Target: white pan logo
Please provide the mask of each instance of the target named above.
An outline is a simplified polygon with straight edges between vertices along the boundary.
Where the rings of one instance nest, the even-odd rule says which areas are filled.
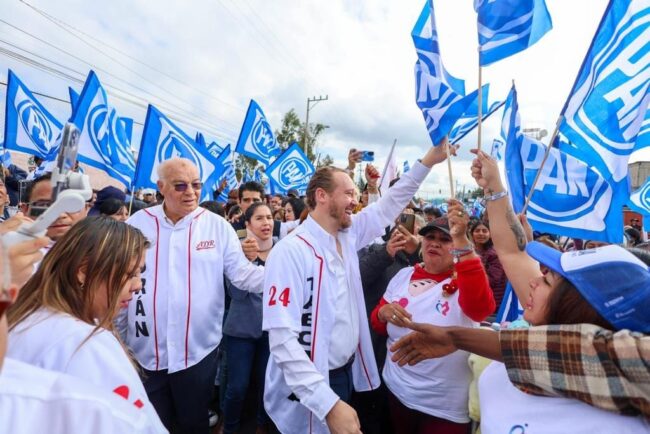
[[[256,120],[253,126],[251,134],[251,142],[256,152],[265,157],[270,158],[277,147],[273,135],[271,127],[261,113],[257,110],[256,115]]]
[[[48,154],[54,135],[52,128],[46,117],[37,105],[25,96],[25,98],[17,104],[17,109],[18,117],[23,127],[31,141],[42,154]]]
[[[167,135],[162,140],[158,150],[157,161],[161,162],[174,157],[186,158],[196,165],[199,170],[199,174],[203,174],[203,168],[202,159],[196,150],[181,137],[176,133],[172,131],[168,131]]]
[[[577,159],[560,153],[557,149],[552,149],[542,171],[530,204],[531,218],[566,224],[581,222],[588,218],[591,223],[596,223],[592,218],[597,216],[603,225],[611,202],[612,190],[605,180]],[[527,185],[531,185],[543,157],[544,149],[524,137],[521,152]]]
[[[309,175],[310,169],[304,160],[298,156],[293,155],[290,156],[281,163],[278,169],[280,183],[283,188],[288,189],[300,186],[306,183],[306,181]]]

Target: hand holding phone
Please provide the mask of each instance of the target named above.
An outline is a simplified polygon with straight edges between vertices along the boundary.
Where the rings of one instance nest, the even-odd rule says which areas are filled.
[[[407,214],[403,213],[399,215],[398,223],[406,229],[409,233],[414,234],[415,215],[413,214]]]

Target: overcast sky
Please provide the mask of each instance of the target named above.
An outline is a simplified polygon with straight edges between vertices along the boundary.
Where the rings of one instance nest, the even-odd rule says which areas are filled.
[[[147,103],[152,103],[165,113],[184,120],[178,123],[193,137],[200,130],[208,139],[235,145],[248,103],[252,97],[261,105],[274,129],[279,128],[282,115],[293,107],[304,120],[307,97],[329,95],[329,100],[318,104],[310,113],[310,121],[329,125],[320,142],[319,152],[331,154],[338,165],[344,165],[348,148],[375,150],[380,168],[393,140],[397,139],[397,160],[414,162],[430,144],[422,116],[414,101],[413,65],[417,58],[409,35],[425,1],[421,0],[320,0],[226,0],[158,1],[1,0],[0,46],[65,73],[70,77],[60,77],[0,53],[2,82],[6,82],[7,67],[12,69],[32,90],[68,100],[67,85],[80,90],[89,69],[94,69],[107,89],[110,101],[121,115],[135,119],[134,146],[138,147]],[[514,78],[517,85],[523,126],[552,130],[606,5],[606,0],[546,0],[555,27],[532,48],[483,69],[483,83],[491,83],[490,100],[504,99]],[[477,88],[476,17],[470,0],[434,0],[442,58],[449,73],[466,80],[467,91]],[[471,134],[463,142],[463,151],[454,163],[454,171],[461,185],[473,186],[468,170],[469,152],[477,137]],[[449,191],[446,164],[429,177],[423,190],[427,192]],[[501,111],[486,123],[482,141],[488,146],[499,133]],[[71,114],[69,104],[42,98],[42,102],[63,120]],[[6,86],[0,86],[0,96],[4,100]],[[28,4],[51,16],[49,20]]]

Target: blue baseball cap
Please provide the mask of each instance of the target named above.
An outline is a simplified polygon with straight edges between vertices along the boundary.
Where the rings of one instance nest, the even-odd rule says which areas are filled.
[[[650,332],[650,269],[644,262],[627,250],[617,245],[610,245],[593,249],[567,252],[563,253],[541,243],[533,241],[527,244],[527,253],[539,262],[571,282],[592,307],[604,318],[618,330],[625,329],[646,333]]]

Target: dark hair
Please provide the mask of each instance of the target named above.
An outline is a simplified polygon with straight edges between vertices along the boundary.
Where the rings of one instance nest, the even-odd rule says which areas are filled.
[[[229,219],[233,217],[236,214],[241,213],[241,208],[240,206],[235,204],[229,210],[227,214],[227,215]]]
[[[335,190],[336,186],[334,179],[334,173],[348,173],[343,170],[332,166],[326,166],[318,169],[311,178],[306,191],[306,196],[307,204],[311,209],[315,209],[316,205],[316,190],[320,188],[324,190],[328,193],[331,193]],[[297,218],[299,214],[295,213]]]
[[[255,202],[249,206],[244,214],[244,221],[246,222],[250,222],[255,212],[259,207],[263,206],[268,208],[271,213],[271,209],[269,205],[263,202]]]
[[[243,198],[243,191],[256,191],[260,193],[260,198],[265,198],[265,193],[264,186],[258,182],[254,181],[249,181],[239,186],[238,192],[238,196],[240,200]]]
[[[26,201],[27,203],[31,202],[31,196],[36,185],[37,184],[41,182],[47,181],[51,181],[51,173],[47,173],[45,174],[32,180],[27,186],[25,190],[25,195]]]
[[[423,210],[424,214],[428,215],[432,215],[435,218],[441,217],[442,215],[441,211],[436,207],[432,206],[425,206]]]
[[[125,202],[115,198],[109,198],[100,203],[98,207],[98,212],[102,215],[110,216],[118,213],[121,208],[126,206]]]
[[[480,220],[477,219],[470,223],[470,225],[468,229],[469,237],[470,235],[470,239],[473,243],[473,236],[472,238],[473,233],[479,225],[480,226],[485,226],[489,231],[489,225],[487,222]],[[492,247],[493,246],[493,242],[490,235],[490,239],[485,243],[484,249],[488,249]]]
[[[222,216],[220,217],[225,217],[226,213],[225,212],[224,206],[220,203],[216,201],[212,201],[208,200],[209,201],[204,201],[199,204],[199,206],[213,213]]]
[[[549,297],[546,308],[547,314],[547,318],[546,323],[550,325],[559,324],[577,324],[586,323],[593,324],[614,331],[616,329],[592,307],[572,283],[562,277],[552,291]],[[627,250],[647,265],[650,265],[650,252],[633,248],[628,248]]]
[[[294,198],[289,198],[285,203],[290,205],[294,213],[295,219],[298,220],[306,206],[303,200],[302,199]]]

